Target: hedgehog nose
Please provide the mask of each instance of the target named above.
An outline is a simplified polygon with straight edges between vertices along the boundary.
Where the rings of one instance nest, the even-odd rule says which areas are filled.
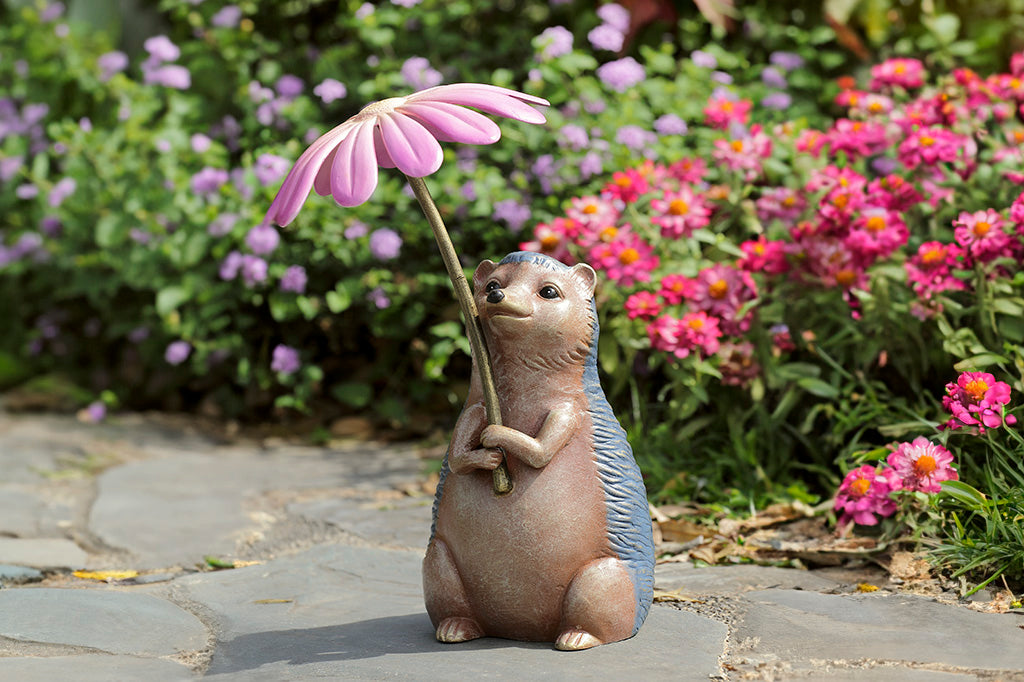
[[[491,304],[496,304],[501,302],[505,297],[504,293],[499,289],[494,289],[487,294],[486,301]]]

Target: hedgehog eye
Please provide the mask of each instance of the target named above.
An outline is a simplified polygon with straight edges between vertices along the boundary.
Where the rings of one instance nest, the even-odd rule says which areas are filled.
[[[551,285],[545,285],[540,289],[538,293],[542,298],[549,299],[555,299],[560,297],[560,293],[557,288]]]
[[[485,288],[485,292],[490,292],[500,288],[500,284],[496,280],[492,280],[486,284]]]

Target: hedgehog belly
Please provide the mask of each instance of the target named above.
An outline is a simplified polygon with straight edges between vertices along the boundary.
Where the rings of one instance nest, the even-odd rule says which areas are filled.
[[[493,494],[490,472],[478,472],[448,477],[438,513],[437,535],[450,546],[464,586],[480,625],[489,635],[524,640],[551,641],[557,637],[566,589],[582,566],[595,559],[613,555],[607,537],[606,508],[591,447],[572,442],[543,469],[533,469],[512,461],[515,490],[502,498]]]

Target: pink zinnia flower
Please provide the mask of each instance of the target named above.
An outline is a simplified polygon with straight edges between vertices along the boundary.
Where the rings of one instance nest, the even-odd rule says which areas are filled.
[[[976,145],[970,144],[965,137],[941,127],[928,127],[918,129],[909,135],[900,145],[898,149],[898,159],[909,168],[913,169],[921,165],[934,165],[940,163],[952,163],[970,154]]]
[[[871,90],[879,89],[885,86],[896,86],[908,89],[921,87],[924,83],[924,65],[920,60],[905,58],[893,58],[872,67],[871,72],[872,79],[870,84]]]
[[[704,357],[708,357],[717,353],[720,347],[719,338],[723,335],[719,325],[719,320],[702,311],[686,313],[679,321],[681,347],[688,349],[699,350]]]
[[[621,286],[628,287],[640,282],[650,281],[651,272],[659,265],[659,259],[652,246],[633,233],[627,233],[608,243],[602,242],[590,250],[588,261],[597,268],[603,269],[611,280]]]
[[[703,181],[707,171],[707,166],[704,158],[684,158],[677,161],[669,166],[669,175],[682,183],[698,183]]]
[[[578,222],[582,227],[603,227],[609,225],[615,225],[619,220],[620,212],[611,200],[591,195],[580,197],[575,197],[570,200],[570,206],[566,211],[567,217]]]
[[[805,199],[793,189],[786,187],[776,187],[766,190],[755,202],[758,217],[764,224],[776,219],[786,222],[791,222],[798,218],[806,207],[807,203]]]
[[[827,134],[828,138],[831,156],[836,157],[841,151],[853,158],[866,157],[879,151],[887,146],[886,130],[883,124],[866,121],[852,121],[848,119],[840,119]]]
[[[894,468],[886,467],[879,472],[875,466],[865,464],[847,474],[840,486],[835,499],[834,510],[843,512],[837,522],[840,528],[847,527],[853,523],[864,525],[876,525],[881,517],[891,516],[896,510],[897,506],[890,493],[901,488],[901,480]]]
[[[862,259],[869,263],[879,258],[888,256],[906,243],[909,237],[909,231],[900,214],[880,207],[868,207],[854,221],[844,243]]]
[[[907,490],[933,493],[941,491],[940,481],[957,480],[959,475],[951,465],[954,456],[944,447],[933,443],[923,436],[919,436],[911,442],[900,443],[887,459],[887,463],[892,466],[902,480],[902,487]]]
[[[724,95],[710,97],[704,110],[705,124],[713,128],[723,130],[728,129],[732,122],[746,125],[752,104],[751,100],[738,99],[732,99]]]
[[[943,398],[943,407],[953,415],[941,428],[955,429],[966,426],[975,426],[981,434],[987,428],[997,428],[1003,424],[1012,425],[1016,423],[1016,417],[1005,414],[1005,407],[1009,403],[1011,390],[1007,383],[995,380],[992,374],[981,372],[963,372],[954,383],[947,383],[946,394]]]
[[[653,319],[661,312],[662,306],[656,294],[648,291],[641,291],[629,296],[626,301],[624,307],[627,312],[628,318],[632,320],[638,318],[649,319]]]
[[[550,223],[538,223],[534,229],[534,241],[520,243],[520,250],[533,251],[548,255],[566,264],[573,264],[574,260],[569,251],[568,247],[572,242],[572,237],[579,232],[579,225],[571,219],[558,217]]]
[[[689,298],[694,294],[696,287],[696,281],[693,279],[680,274],[670,274],[663,277],[660,283],[660,287],[658,294],[667,304],[674,305],[679,304],[685,299]]]
[[[922,243],[916,254],[904,263],[908,280],[919,297],[927,299],[940,292],[950,290],[962,290],[966,288],[966,284],[952,275],[952,271],[957,269],[957,260],[962,252],[956,244],[946,244],[936,241]]]
[[[973,259],[983,263],[1005,255],[1009,255],[1010,237],[1003,229],[1003,217],[993,209],[986,209],[972,213],[961,212],[957,219],[953,221],[954,233],[957,241]]]
[[[603,195],[613,199],[618,199],[627,204],[635,202],[642,195],[649,191],[650,185],[643,173],[636,169],[630,169],[626,171],[613,173],[612,181],[606,184],[602,191]]]
[[[781,241],[769,241],[762,235],[756,240],[744,241],[740,246],[744,256],[736,262],[738,267],[749,272],[763,272],[767,274],[780,274],[786,272],[791,268],[787,258],[786,243]]]
[[[711,210],[704,202],[704,198],[700,194],[695,194],[689,185],[682,185],[678,191],[665,193],[661,198],[651,200],[651,210],[656,214],[651,218],[651,222],[660,227],[662,236],[669,238],[678,238],[691,235],[694,230],[707,226],[710,220]]]
[[[396,167],[409,177],[423,177],[437,171],[444,156],[438,141],[474,144],[491,144],[500,138],[500,128],[487,117],[463,107],[470,106],[485,112],[537,124],[545,122],[545,117],[529,104],[548,105],[546,100],[503,88],[480,84],[461,83],[434,87],[403,97],[391,98],[367,105],[357,114],[315,141],[296,162],[268,210],[265,221],[274,221],[283,226],[293,221],[312,188],[323,197],[330,193],[341,206],[354,206],[365,202],[374,191],[378,180],[377,166]]]
[[[757,288],[749,273],[720,263],[701,270],[697,275],[693,289],[688,299],[694,308],[708,312],[720,318],[722,331],[730,335],[738,335],[748,330],[751,322],[752,311],[747,311],[740,317],[741,309],[757,296]]]

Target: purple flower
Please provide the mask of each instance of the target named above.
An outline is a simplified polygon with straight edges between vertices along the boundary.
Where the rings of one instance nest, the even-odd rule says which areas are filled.
[[[129,60],[125,53],[118,51],[112,51],[104,54],[98,58],[97,63],[101,71],[100,80],[104,82],[108,81],[116,74],[122,72],[127,68]]]
[[[305,269],[299,265],[292,265],[287,268],[280,281],[280,287],[281,291],[300,294],[304,293],[307,283],[307,275]]]
[[[771,109],[782,110],[788,108],[792,102],[791,96],[785,92],[775,92],[767,95],[760,102],[761,106]]]
[[[207,229],[209,235],[216,237],[221,237],[226,235],[231,232],[240,217],[236,214],[230,213],[225,213],[220,215],[211,222]]]
[[[82,131],[87,133],[92,132],[93,126],[91,120],[87,117],[82,117],[79,121],[79,126]]]
[[[211,25],[220,28],[234,28],[239,22],[242,15],[241,9],[235,5],[226,5],[211,17]]]
[[[714,82],[725,85],[728,85],[732,83],[734,79],[731,75],[723,71],[713,71],[710,75],[710,79]]]
[[[380,228],[371,233],[369,241],[369,247],[372,255],[379,260],[390,260],[398,256],[402,244],[402,240],[399,234],[390,228]]]
[[[598,152],[592,151],[586,154],[579,162],[579,168],[581,175],[584,180],[596,175],[600,175],[603,171],[603,161],[601,156]]]
[[[13,156],[0,159],[0,182],[6,183],[20,171],[24,164],[24,158],[21,156]]]
[[[897,160],[890,157],[879,156],[873,159],[870,164],[871,168],[877,173],[884,176],[895,172],[899,169],[900,164]]]
[[[268,224],[261,224],[252,228],[246,236],[245,242],[252,252],[258,255],[266,255],[271,253],[278,247],[280,240],[280,235],[274,227]]]
[[[63,2],[54,2],[47,5],[40,14],[40,19],[43,23],[54,21],[62,16],[65,11],[65,6]]]
[[[40,230],[46,235],[50,237],[57,237],[61,232],[63,227],[60,221],[56,216],[49,215],[43,217],[40,222]]]
[[[136,227],[129,230],[129,237],[138,244],[143,245],[149,244],[152,239],[152,235],[148,232]]]
[[[49,106],[44,103],[34,103],[25,105],[22,109],[22,120],[25,128],[29,128],[42,121],[49,112]]]
[[[762,82],[769,87],[780,89],[785,89],[788,85],[787,81],[783,73],[776,68],[771,66],[768,66],[763,69],[761,76]]]
[[[222,262],[219,271],[219,275],[221,279],[226,281],[235,279],[244,261],[242,254],[237,251],[231,251]]]
[[[559,131],[559,139],[565,143],[569,148],[575,151],[581,150],[587,147],[590,141],[586,129],[581,126],[573,124],[569,124],[562,127]]]
[[[200,154],[206,152],[212,146],[212,140],[207,135],[200,133],[194,133],[190,139],[190,144],[193,151]]]
[[[634,125],[629,125],[619,128],[616,134],[616,141],[630,149],[635,150],[640,150],[657,143],[657,137],[654,133]]]
[[[572,32],[563,26],[553,26],[547,28],[536,37],[533,42],[535,47],[539,48],[541,60],[546,61],[568,53],[572,51],[574,38]]]
[[[257,256],[247,254],[242,256],[241,271],[243,281],[246,287],[251,288],[257,284],[266,281],[268,268],[266,261]]]
[[[379,309],[383,309],[387,308],[392,304],[382,287],[376,287],[367,294],[367,299],[375,305]]]
[[[612,27],[622,33],[628,32],[630,25],[630,14],[629,10],[622,6],[615,3],[608,3],[599,7],[597,11],[597,16],[606,24]]]
[[[191,79],[190,72],[183,66],[172,64],[168,64],[151,69],[146,69],[144,75],[144,82],[147,84],[156,84],[175,89],[184,90],[188,89],[191,85]]]
[[[192,349],[191,345],[187,341],[179,340],[168,345],[165,351],[165,361],[172,365],[178,365],[184,362],[190,354]]]
[[[354,13],[355,18],[361,20],[367,18],[375,13],[375,8],[373,4],[369,2],[364,2]]]
[[[332,78],[326,78],[318,85],[313,88],[313,93],[318,96],[322,100],[324,104],[329,104],[337,100],[347,97],[347,87],[342,83]]]
[[[345,239],[357,239],[367,235],[369,232],[369,226],[359,220],[355,220],[344,232]]]
[[[180,55],[180,50],[166,35],[159,35],[148,38],[144,42],[144,48],[150,55],[153,65],[176,60]]]
[[[286,175],[289,169],[290,161],[282,157],[272,154],[266,153],[259,156],[254,167],[254,173],[261,185],[265,187],[275,183]]]
[[[413,57],[406,60],[401,68],[401,73],[407,84],[411,87],[417,90],[421,90],[431,88],[438,85],[443,81],[443,77],[441,73],[431,67],[428,60],[422,57]]]
[[[717,58],[713,55],[707,52],[700,50],[695,50],[690,54],[691,61],[697,66],[702,68],[713,69],[717,68],[718,65]]]
[[[608,24],[601,24],[590,31],[587,36],[590,43],[594,49],[616,52],[622,49],[625,37],[623,32]]]
[[[105,419],[107,412],[106,405],[100,401],[94,401],[88,405],[82,413],[81,413],[84,420],[92,423],[99,423]]]
[[[471,180],[464,183],[460,188],[460,193],[464,200],[468,202],[472,202],[477,200],[478,196],[476,191],[474,182]]]
[[[229,179],[229,174],[226,170],[207,166],[202,169],[193,176],[191,182],[192,191],[197,194],[204,195],[211,195],[217,192]]]
[[[423,0],[391,0],[392,5],[400,6],[406,8],[410,8],[419,4]]]
[[[800,55],[789,52],[777,51],[769,54],[769,60],[771,64],[778,66],[786,71],[790,71],[801,67],[804,63],[803,59]]]
[[[597,70],[598,77],[605,85],[613,90],[622,93],[645,79],[645,69],[632,57],[627,57],[603,64]]]
[[[20,199],[27,200],[35,197],[38,195],[39,191],[38,187],[30,183],[26,183],[18,186],[15,190],[15,195]]]
[[[64,201],[68,197],[75,191],[77,184],[73,178],[69,177],[64,177],[53,186],[48,196],[48,203],[50,207],[55,208],[60,206]]]
[[[494,211],[492,215],[492,221],[504,220],[512,231],[517,232],[522,229],[523,225],[530,220],[531,212],[527,205],[513,199],[506,199],[494,203]]]
[[[135,344],[139,344],[148,338],[150,334],[150,330],[145,326],[139,326],[132,329],[127,336],[130,341]]]
[[[271,365],[271,370],[282,374],[289,375],[297,371],[301,365],[298,351],[291,347],[279,343],[273,350]]]
[[[664,114],[654,121],[654,129],[660,135],[685,135],[688,131],[688,127],[685,121],[675,114]]]
[[[293,99],[302,93],[305,86],[303,81],[297,76],[290,74],[284,74],[279,78],[275,84],[275,89],[280,96],[289,100]]]

